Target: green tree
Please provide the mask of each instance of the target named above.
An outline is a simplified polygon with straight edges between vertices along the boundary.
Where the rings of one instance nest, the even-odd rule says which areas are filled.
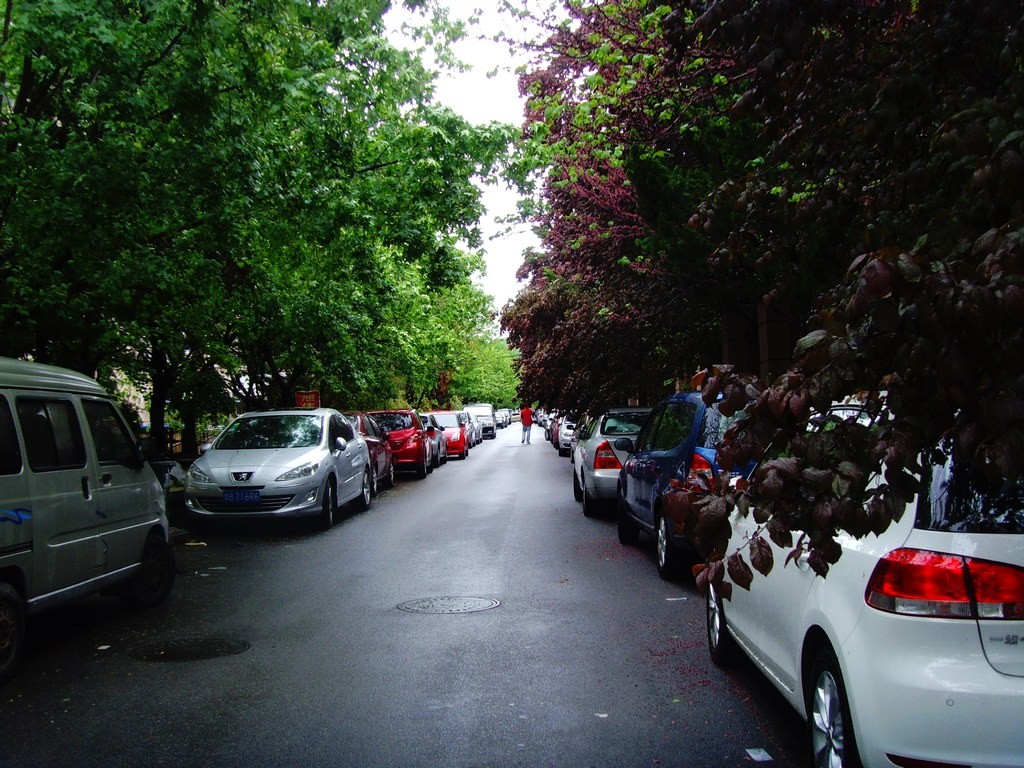
[[[150,393],[154,443],[162,447],[165,406],[196,421],[202,414],[238,407],[289,404],[296,389],[318,387],[339,402],[433,386],[409,362],[435,359],[423,351],[424,307],[416,304],[434,288],[467,284],[475,262],[462,249],[479,245],[480,194],[472,178],[491,174],[501,161],[512,133],[508,125],[473,126],[430,101],[432,75],[415,56],[388,45],[381,31],[387,2],[292,3],[280,1],[183,5],[168,1],[111,4],[97,0],[9,1],[0,54],[0,129],[5,140],[0,169],[0,320],[5,328],[0,353],[62,364],[104,377],[121,370]],[[457,30],[436,26],[439,41]]]

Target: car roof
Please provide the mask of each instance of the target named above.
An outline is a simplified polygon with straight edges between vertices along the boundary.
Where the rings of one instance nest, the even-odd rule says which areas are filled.
[[[109,397],[108,393],[93,379],[81,373],[65,368],[28,361],[0,357],[0,386],[25,389],[51,390]]]
[[[292,415],[319,415],[321,416],[341,413],[334,409],[320,407],[322,408],[299,408],[277,409],[251,411],[240,414],[237,418],[261,416]]]

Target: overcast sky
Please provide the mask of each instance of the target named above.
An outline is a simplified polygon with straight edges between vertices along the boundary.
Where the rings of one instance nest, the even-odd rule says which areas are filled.
[[[438,83],[437,98],[474,124],[486,123],[494,120],[519,126],[523,119],[523,104],[518,94],[517,76],[511,69],[513,64],[507,46],[478,37],[489,37],[509,24],[508,18],[501,16],[492,8],[481,10],[481,23],[473,27],[470,35],[454,47],[461,60],[473,64],[469,72],[447,76]],[[497,236],[506,228],[496,220],[515,212],[517,196],[500,185],[484,187],[484,202],[488,209],[487,217],[481,222],[485,239],[484,246],[488,272],[477,283],[494,298],[495,308],[499,309],[519,291],[515,273],[522,262],[522,252],[538,242],[528,228],[518,227],[513,233]],[[474,0],[446,0],[452,15],[467,19],[474,10]],[[487,77],[496,68],[497,73]]]

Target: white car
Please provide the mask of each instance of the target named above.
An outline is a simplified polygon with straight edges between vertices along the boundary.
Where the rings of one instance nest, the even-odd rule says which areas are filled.
[[[368,509],[371,503],[372,477],[367,445],[346,417],[334,409],[318,408],[246,413],[236,418],[189,468],[185,491],[187,512],[196,519],[241,519],[315,516],[323,530],[332,528],[340,504],[351,502],[360,510]]]
[[[767,577],[755,575],[749,591],[736,587],[727,601],[712,587],[707,592],[708,647],[715,663],[724,664],[737,647],[744,651],[808,723],[809,746],[815,767],[868,766],[1019,766],[1024,764],[1024,556],[1024,486],[1017,484],[997,489],[980,489],[952,468],[952,460],[931,467],[927,489],[881,536],[840,539],[844,552],[825,578],[817,577],[804,560],[785,563],[787,551],[772,544],[775,565]],[[729,553],[744,546],[757,528],[754,518],[733,513]]]

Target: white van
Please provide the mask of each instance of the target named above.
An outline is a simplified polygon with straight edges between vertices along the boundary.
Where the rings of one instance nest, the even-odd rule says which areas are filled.
[[[162,602],[173,586],[175,569],[162,488],[112,398],[92,379],[70,370],[0,357],[0,682],[13,675],[23,650],[27,615],[90,593],[112,591],[133,605],[150,606]]]

